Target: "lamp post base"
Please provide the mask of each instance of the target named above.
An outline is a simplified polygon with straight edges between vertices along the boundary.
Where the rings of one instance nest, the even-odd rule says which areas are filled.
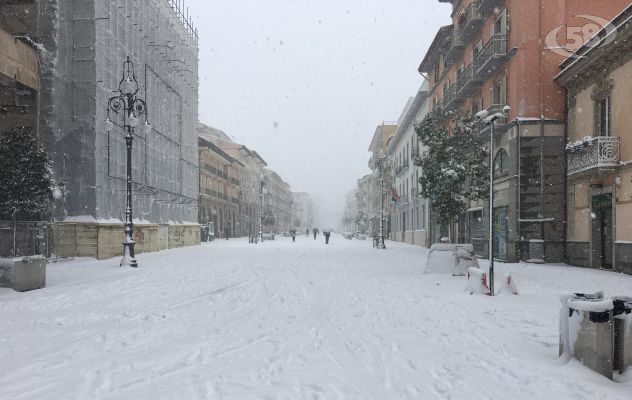
[[[133,252],[133,243],[129,243],[125,242],[122,244],[124,245],[123,256],[120,263],[120,267],[127,267],[138,268],[138,264],[136,259],[132,256]]]

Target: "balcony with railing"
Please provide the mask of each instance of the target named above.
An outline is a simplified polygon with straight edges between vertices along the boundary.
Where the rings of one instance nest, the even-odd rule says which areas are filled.
[[[507,59],[508,53],[507,49],[508,45],[507,35],[501,34],[494,34],[483,47],[476,58],[477,74],[478,78],[483,82],[497,72],[499,68]]]
[[[486,16],[490,14],[496,9],[501,7],[503,3],[503,0],[478,0],[479,6],[479,13],[484,16]]]
[[[395,176],[399,176],[407,171],[409,167],[409,161],[403,161],[402,164],[397,167]]]
[[[567,174],[570,175],[593,169],[606,168],[613,168],[619,165],[619,152],[620,142],[619,137],[609,136],[598,136],[584,139],[578,142],[567,145],[566,149],[567,155]]]
[[[456,84],[452,84],[447,90],[444,95],[444,106],[448,108],[452,108],[456,106],[460,105],[456,95],[457,91],[457,86]]]
[[[459,16],[458,23],[458,33],[463,43],[468,43],[481,29],[484,23],[483,15],[480,11],[479,1],[472,0]]]
[[[451,65],[459,59],[462,55],[464,51],[466,43],[463,41],[458,30],[458,24],[455,28],[447,45],[447,50],[444,58],[446,66]]]
[[[472,63],[468,65],[458,77],[456,84],[457,88],[456,97],[460,99],[460,100],[464,100],[468,98],[473,94],[475,90],[479,88],[482,82],[479,78],[477,73],[477,69]]]

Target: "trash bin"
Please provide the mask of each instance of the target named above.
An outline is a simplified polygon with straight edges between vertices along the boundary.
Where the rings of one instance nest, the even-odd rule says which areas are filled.
[[[632,297],[617,296],[613,297],[614,335],[614,363],[613,367],[615,371],[622,373],[632,365]]]
[[[589,368],[612,380],[615,372],[623,373],[632,363],[632,298],[619,296],[605,299],[601,291],[594,294],[587,294],[577,293],[561,297],[560,326],[560,356],[573,357]]]

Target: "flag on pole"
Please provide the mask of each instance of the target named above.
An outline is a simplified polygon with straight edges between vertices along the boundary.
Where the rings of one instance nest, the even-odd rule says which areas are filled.
[[[400,197],[395,188],[391,188],[391,193],[392,201],[399,202],[400,198]]]

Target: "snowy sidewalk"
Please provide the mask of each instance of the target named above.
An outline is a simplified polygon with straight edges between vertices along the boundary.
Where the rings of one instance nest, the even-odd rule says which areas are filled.
[[[217,241],[202,246],[139,255],[139,270],[118,268],[118,259],[103,261],[81,261],[48,265],[48,288],[23,294],[0,288],[0,399],[70,400],[75,399],[367,399],[384,400],[407,399],[632,399],[632,383],[616,384],[575,363],[560,365],[557,359],[559,299],[560,292],[605,290],[606,294],[632,295],[632,276],[560,266],[499,265],[500,272],[511,270],[519,286],[521,296],[471,296],[465,292],[465,278],[421,274],[427,250],[390,242],[386,251],[372,250],[370,241],[347,241],[336,235],[327,247],[320,236],[318,241],[298,236],[296,244],[285,238],[256,245],[241,240]]]

